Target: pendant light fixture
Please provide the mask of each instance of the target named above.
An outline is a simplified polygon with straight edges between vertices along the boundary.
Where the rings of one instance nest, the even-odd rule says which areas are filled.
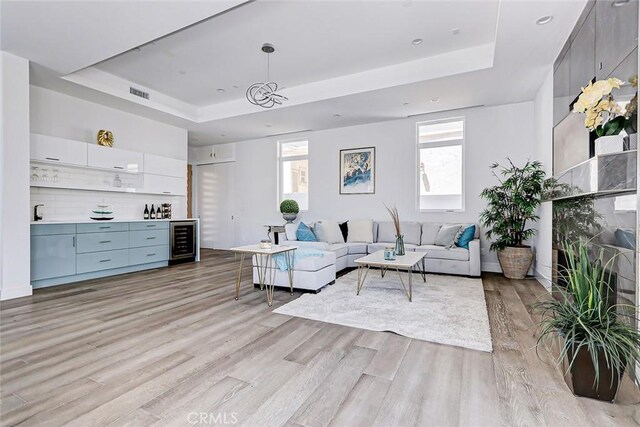
[[[269,81],[270,61],[270,56],[268,56],[276,50],[273,45],[269,43],[266,43],[262,45],[261,51],[267,54],[267,79],[265,83],[259,82],[250,85],[246,92],[246,98],[251,103],[266,108],[270,108],[277,104],[277,105],[281,105],[283,101],[289,100],[288,98],[277,93],[278,86],[275,82]]]

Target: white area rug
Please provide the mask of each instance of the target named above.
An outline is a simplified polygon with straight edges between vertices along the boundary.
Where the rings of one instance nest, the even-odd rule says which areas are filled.
[[[357,271],[353,271],[337,279],[335,284],[325,287],[319,294],[304,294],[299,298],[275,310],[276,313],[376,331],[391,331],[406,337],[489,352],[493,351],[485,298],[481,279],[440,275],[427,275],[427,282],[424,283],[420,274],[413,274],[413,301],[409,302],[395,271],[388,271],[384,278],[380,278],[380,271],[371,269],[360,295],[356,295],[357,279]],[[408,276],[403,272],[403,279],[407,285]]]

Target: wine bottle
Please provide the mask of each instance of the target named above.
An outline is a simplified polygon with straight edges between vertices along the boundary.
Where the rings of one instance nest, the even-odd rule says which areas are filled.
[[[163,219],[163,215],[161,210],[161,206],[159,204],[156,211],[156,219]]]
[[[143,217],[146,220],[150,219],[149,218],[149,213],[148,206],[146,203],[145,206]]]
[[[156,215],[154,207],[154,205],[152,204],[150,212],[150,219],[156,219]]]

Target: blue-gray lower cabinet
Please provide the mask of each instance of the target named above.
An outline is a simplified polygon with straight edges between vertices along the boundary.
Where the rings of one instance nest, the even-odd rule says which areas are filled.
[[[129,265],[129,249],[123,249],[119,250],[77,254],[77,273],[79,274],[98,271],[125,267]]]
[[[169,257],[169,222],[153,221],[138,222],[58,224],[32,224],[31,229],[31,283],[34,288],[51,286],[159,267],[167,266]]]
[[[31,280],[39,280],[67,276],[76,275],[76,244],[75,246],[76,234],[62,234],[60,235],[39,235],[31,236]]]

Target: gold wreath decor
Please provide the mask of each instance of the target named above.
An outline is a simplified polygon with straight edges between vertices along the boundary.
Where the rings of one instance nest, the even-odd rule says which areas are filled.
[[[98,145],[109,147],[112,147],[113,145],[114,140],[112,132],[107,130],[99,130],[98,133],[97,137],[97,141]]]

